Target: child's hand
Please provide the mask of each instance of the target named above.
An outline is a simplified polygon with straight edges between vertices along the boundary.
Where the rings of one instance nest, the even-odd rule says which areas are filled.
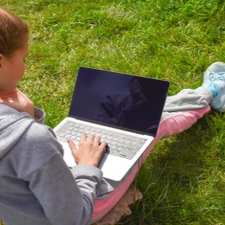
[[[75,160],[77,164],[81,164],[92,165],[98,167],[98,165],[106,148],[106,143],[100,143],[100,137],[96,135],[86,135],[82,134],[81,136],[79,145],[71,139],[67,140],[70,147]]]
[[[8,105],[11,107],[12,107],[21,112],[25,112],[29,113],[33,118],[34,116],[34,109],[33,102],[22,92],[19,89],[15,89],[15,90],[6,95],[1,95],[0,98],[0,102]]]

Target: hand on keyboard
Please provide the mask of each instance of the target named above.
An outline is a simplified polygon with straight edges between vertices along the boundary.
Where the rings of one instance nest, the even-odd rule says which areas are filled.
[[[100,136],[95,135],[91,135],[81,134],[81,136],[79,144],[73,140],[71,139],[67,139],[69,145],[72,152],[72,154],[77,164],[81,164],[92,165],[98,167],[99,164],[105,151],[108,149],[106,143],[100,141]]]

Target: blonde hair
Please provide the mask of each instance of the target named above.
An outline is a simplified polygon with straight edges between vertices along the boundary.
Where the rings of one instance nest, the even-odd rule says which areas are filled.
[[[14,52],[16,50],[23,47],[24,45],[29,32],[27,24],[17,16],[10,12],[4,9],[0,8],[0,54],[2,54],[7,57],[11,56]]]

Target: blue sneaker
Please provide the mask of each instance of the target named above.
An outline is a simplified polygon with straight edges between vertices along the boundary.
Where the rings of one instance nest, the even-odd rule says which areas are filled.
[[[212,64],[211,64],[204,73],[204,78],[202,86],[206,88],[212,94],[213,98],[211,104],[212,108],[221,112],[225,112],[225,63],[221,62],[216,62]]]

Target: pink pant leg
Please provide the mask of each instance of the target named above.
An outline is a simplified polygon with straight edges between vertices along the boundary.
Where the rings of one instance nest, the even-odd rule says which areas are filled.
[[[153,144],[154,144],[161,138],[177,134],[182,132],[188,129],[189,128],[205,115],[210,112],[211,108],[209,106],[204,108],[196,110],[191,111],[177,112],[174,116],[168,117],[164,118],[166,119],[161,120],[159,128],[157,134]],[[148,149],[145,151],[141,158],[142,162],[143,163],[148,156],[149,152],[152,148],[150,150]]]
[[[196,110],[190,111],[177,112],[177,113],[170,117],[170,116],[165,118],[160,122],[160,126],[158,130],[157,136],[153,142],[146,150],[138,162],[136,163],[128,174],[110,194],[106,198],[102,199],[95,199],[95,205],[92,217],[92,221],[95,222],[99,220],[105,216],[118,202],[126,192],[131,184],[135,178],[142,165],[146,159],[149,155],[154,146],[160,138],[179,133],[189,128],[201,118],[210,111],[209,105],[208,107]]]

